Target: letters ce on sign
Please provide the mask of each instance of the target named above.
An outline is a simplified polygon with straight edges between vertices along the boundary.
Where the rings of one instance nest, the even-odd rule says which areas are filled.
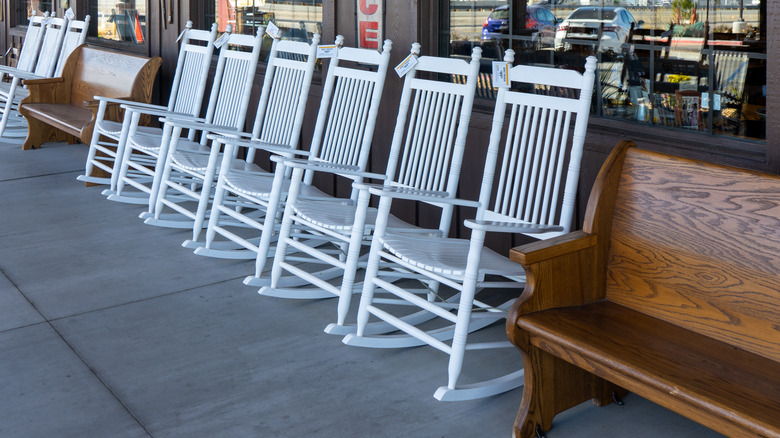
[[[357,19],[358,41],[359,47],[364,48],[378,49],[381,47],[384,34],[384,0],[357,0]]]

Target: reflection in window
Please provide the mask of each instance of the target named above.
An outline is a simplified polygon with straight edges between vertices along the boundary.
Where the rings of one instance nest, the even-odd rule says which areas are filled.
[[[89,14],[92,18],[90,25],[90,35],[105,39],[140,44],[145,43],[147,9],[145,0],[130,0],[126,1],[106,0],[90,0],[89,5]]]
[[[12,3],[15,7],[14,11],[16,16],[15,24],[25,26],[28,24],[29,18],[33,15],[43,15],[47,12],[53,12],[53,5],[52,0],[25,0],[27,1],[18,0]]]
[[[582,69],[587,55],[596,55],[599,60],[594,111],[601,116],[706,133],[765,140],[766,60],[766,7],[758,0],[547,0],[529,3],[522,12],[522,2],[497,3],[493,1],[473,1],[443,0],[450,16],[442,22],[441,50],[455,57],[467,57],[474,45],[483,47],[483,58],[481,97],[490,97],[493,92],[490,86],[490,61],[502,58],[506,47],[516,50],[515,63]]]
[[[220,32],[224,31],[228,24],[232,25],[236,32],[244,34],[255,34],[258,27],[272,21],[282,30],[283,34],[282,38],[309,42],[313,33],[321,33],[322,21],[322,0],[291,0],[283,1],[259,0],[215,0],[214,2],[206,5],[205,19],[207,23],[218,22]]]

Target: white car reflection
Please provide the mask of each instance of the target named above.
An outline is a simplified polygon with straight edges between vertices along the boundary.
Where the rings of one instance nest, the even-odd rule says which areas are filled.
[[[589,6],[576,9],[558,26],[555,38],[555,50],[568,50],[572,48],[572,44],[577,45],[577,43],[564,40],[578,40],[597,43],[601,52],[610,52],[620,53],[622,44],[626,41],[632,25],[636,28],[640,24],[634,18],[629,11],[621,7],[604,7]],[[599,42],[599,34],[602,35]]]

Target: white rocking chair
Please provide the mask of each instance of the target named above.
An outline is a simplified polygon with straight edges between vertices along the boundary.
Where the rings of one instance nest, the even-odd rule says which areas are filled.
[[[225,44],[221,46],[206,113],[205,119],[172,114],[163,119],[162,133],[152,133],[136,129],[141,112],[132,111],[132,105],[121,105],[133,112],[127,139],[118,168],[116,192],[105,192],[112,201],[137,204],[146,204],[147,210],[139,215],[144,220],[153,213],[170,145],[174,143],[182,149],[196,150],[207,145],[210,129],[231,130],[239,134],[243,128],[248,107],[251,88],[259,56],[264,28],[259,28],[256,36],[231,34],[232,27],[228,26]],[[189,182],[198,183],[183,175],[175,175]],[[182,139],[181,135],[184,128],[188,129],[188,136]],[[158,218],[156,225],[162,226],[164,218]],[[175,126],[174,120],[182,123]]]
[[[234,133],[238,132],[241,136],[260,140],[256,143],[287,148],[297,146],[297,139],[302,123],[302,114],[298,124],[294,124],[299,107],[301,112],[305,109],[309,89],[315,66],[319,35],[315,34],[311,43],[273,39],[263,86],[265,92],[261,97],[252,134],[243,134],[238,126],[231,133],[222,128],[212,132],[229,137],[238,137]],[[192,243],[197,241],[204,226],[221,156],[221,141],[212,142],[211,146],[197,150],[181,148],[175,134],[163,172],[159,191],[154,208],[154,215],[149,215],[144,223],[163,226],[194,229]],[[254,163],[255,149],[250,147],[243,161],[234,161],[234,169],[247,172],[260,173],[265,172]],[[171,121],[175,132],[183,127],[191,129],[198,127],[182,121]],[[287,54],[299,55],[303,60],[285,59],[278,55]],[[247,98],[251,90],[251,78],[244,81],[249,85],[245,90]],[[171,178],[174,173],[186,175],[188,179]],[[225,155],[236,159],[237,148]],[[164,213],[166,207],[175,212],[168,214]],[[187,204],[195,201],[194,208]],[[295,137],[295,144],[290,143]]]
[[[77,177],[78,180],[93,184],[110,184],[110,188],[102,194],[107,195],[115,193],[119,171],[119,166],[130,131],[142,135],[163,137],[163,128],[136,126],[142,117],[180,115],[186,117],[197,117],[200,113],[217,32],[217,26],[214,22],[210,31],[192,29],[192,22],[188,21],[181,37],[182,41],[169,99],[167,106],[147,104],[125,100],[95,96],[99,103],[95,126],[86,163],[85,173]],[[106,119],[106,112],[109,106],[127,105],[122,122]],[[110,176],[92,176],[96,168]],[[139,159],[150,156],[143,154]]]
[[[384,42],[382,54],[374,50],[341,47],[343,37],[337,36],[337,55],[330,60],[312,140],[307,159],[295,160],[297,165],[333,171],[349,177],[357,177],[365,171],[389,61],[392,43],[388,40]],[[278,163],[273,175],[242,172],[230,169],[230,157],[225,153],[207,229],[206,246],[196,249],[195,254],[226,258],[256,258],[256,275],[247,278],[256,278],[262,270],[278,227],[278,209],[290,186],[289,174],[292,169]],[[304,179],[301,195],[322,205],[334,199],[312,186],[311,172]],[[246,226],[255,231],[261,231],[259,243],[240,236],[234,225]],[[254,208],[238,211],[225,202],[226,196],[239,197]],[[222,250],[225,242],[215,241],[218,234],[237,244]],[[278,154],[271,159],[279,163],[286,155]],[[253,219],[248,212],[260,212],[260,218]],[[296,168],[295,172],[302,173],[302,168]],[[341,203],[347,200],[336,199]]]
[[[43,33],[35,35],[36,27],[32,18],[28,32],[33,31],[31,47],[35,47],[35,38],[41,36],[38,48],[39,53],[33,69],[27,69],[31,65],[20,56],[19,68],[0,67],[0,73],[11,75],[12,79],[9,88],[0,93],[5,101],[0,118],[0,136],[16,137],[24,136],[27,126],[26,120],[18,112],[18,105],[28,94],[26,89],[21,86],[25,79],[38,79],[59,76],[67,58],[74,49],[84,43],[90,17],[86,16],[84,21],[76,20],[70,21],[63,18],[49,18],[44,21]],[[22,44],[24,52],[26,44]]]
[[[525,284],[525,272],[517,264],[483,246],[486,232],[518,233],[544,239],[567,233],[571,227],[582,153],[594,83],[595,57],[588,57],[583,75],[575,71],[518,65],[510,70],[509,76],[515,88],[521,83],[579,90],[577,99],[548,95],[503,88],[498,93],[479,200],[474,202],[449,198],[440,194],[395,190],[391,188],[366,187],[359,198],[362,203],[368,203],[369,194],[380,196],[377,224],[374,232],[358,314],[357,333],[345,336],[344,344],[380,348],[429,344],[449,355],[448,384],[439,388],[434,395],[439,400],[450,401],[480,398],[504,392],[523,385],[523,369],[488,381],[465,385],[458,383],[466,350],[489,349],[512,347],[509,342],[467,343],[467,337],[476,325],[482,326],[503,319],[513,299],[501,305],[490,305],[475,299],[475,292],[487,288],[509,288],[518,290]],[[432,237],[421,238],[394,232],[388,219],[389,210],[394,197],[445,205],[477,206],[476,219],[464,221],[471,232],[471,239]],[[393,273],[399,269],[455,289],[455,300],[421,296],[381,277],[389,267]],[[406,321],[389,310],[391,305],[417,307],[444,320],[446,326],[425,330]],[[364,332],[371,314],[406,334],[369,335]],[[396,297],[392,299],[374,298],[376,287]],[[572,117],[574,121],[573,136],[568,138]],[[506,107],[510,107],[509,122],[505,125]],[[496,170],[500,173],[496,185],[494,180]],[[502,135],[506,140],[500,153]]]
[[[471,62],[449,58],[421,57],[406,75],[386,172],[383,176],[356,175],[385,181],[383,186],[397,190],[409,190],[415,192],[435,190],[447,197],[455,197],[469,125],[481,58],[481,48],[473,50]],[[300,299],[338,297],[336,323],[327,327],[325,332],[342,335],[356,328],[345,325],[352,294],[361,289],[355,283],[361,252],[370,243],[377,210],[356,202],[359,190],[352,189],[352,204],[322,206],[297,197],[299,173],[294,174],[271,273],[271,284],[259,290],[261,295]],[[446,236],[449,232],[453,207],[444,207],[438,229],[421,229],[394,218],[390,219],[392,226],[418,235],[433,236]],[[323,240],[335,242],[343,249],[336,257],[326,254],[315,245]],[[325,281],[334,275],[343,277],[339,285]],[[309,259],[290,253],[289,248],[305,253]],[[309,261],[307,270],[292,261]],[[299,231],[296,235],[289,234],[293,223]],[[299,287],[300,284],[310,284],[315,287]],[[412,50],[419,53],[419,43]],[[293,275],[282,277],[283,271]],[[319,272],[312,270],[324,266]],[[433,79],[439,74],[442,80]],[[293,162],[287,166],[299,166]],[[359,184],[361,179],[353,177]]]

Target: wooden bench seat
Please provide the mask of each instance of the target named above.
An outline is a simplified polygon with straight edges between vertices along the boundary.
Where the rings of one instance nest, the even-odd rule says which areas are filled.
[[[82,45],[72,52],[65,65],[61,77],[23,81],[31,94],[21,102],[19,111],[27,119],[29,130],[23,149],[39,148],[44,142],[57,141],[90,143],[99,104],[93,97],[102,96],[132,100],[147,103],[151,101],[153,84],[161,62],[160,57],[150,58],[92,48]],[[104,120],[121,121],[121,111],[118,105],[109,105]]]
[[[583,230],[513,249],[510,257],[524,266],[529,275],[526,289],[511,310],[507,323],[508,336],[523,353],[526,386],[514,429],[517,437],[540,435],[551,427],[554,415],[591,398],[598,404],[610,403],[613,393],[629,390],[730,437],[754,436],[780,437],[780,177],[689,160],[646,151],[621,143],[607,160],[591,194]]]
[[[76,137],[80,137],[81,133],[89,124],[92,120],[92,111],[86,108],[80,108],[74,105],[67,105],[51,103],[29,103],[24,106],[27,113],[36,119]]]
[[[770,432],[780,412],[780,363],[736,348],[731,345],[691,331],[608,301],[601,301],[579,307],[554,309],[529,315],[518,321],[518,326],[530,334],[532,343],[542,343],[544,339],[555,339],[556,344],[564,345],[566,353],[573,363],[590,372],[607,377],[613,382],[644,394],[659,392],[663,395],[674,394],[675,410],[694,409],[709,411],[716,416],[728,417],[730,421],[756,423],[757,431]]]

